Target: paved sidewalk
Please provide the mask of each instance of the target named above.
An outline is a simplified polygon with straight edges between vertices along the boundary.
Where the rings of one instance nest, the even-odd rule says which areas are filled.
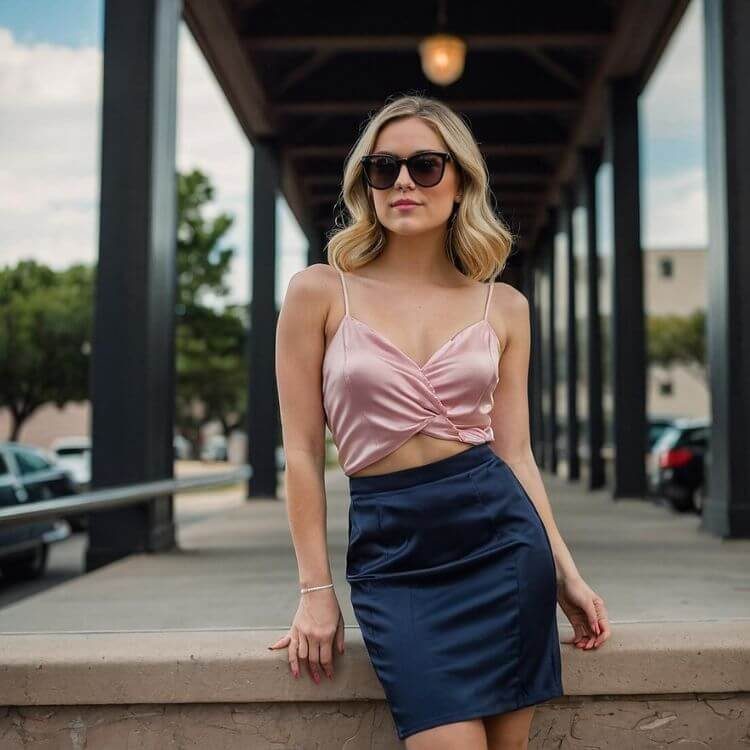
[[[286,628],[298,603],[296,560],[288,528],[284,500],[243,500],[241,487],[209,494],[184,494],[176,500],[179,550],[164,554],[132,556],[0,610],[0,632],[103,631],[185,629]],[[584,577],[606,600],[613,623],[632,621],[724,620],[750,617],[750,583],[747,572],[750,555],[750,540],[722,540],[701,531],[699,517],[675,515],[670,509],[639,500],[610,500],[606,491],[587,492],[567,481],[545,474],[544,479],[557,522]],[[347,626],[356,626],[344,575],[348,502],[346,478],[338,469],[327,472],[329,550],[339,599]],[[558,608],[558,621],[568,623]]]

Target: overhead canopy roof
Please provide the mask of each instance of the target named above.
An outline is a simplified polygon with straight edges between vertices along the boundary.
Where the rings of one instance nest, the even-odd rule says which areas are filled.
[[[273,138],[280,149],[283,194],[304,230],[318,235],[332,225],[345,160],[367,116],[396,94],[416,92],[439,98],[467,117],[487,162],[502,217],[519,233],[519,245],[531,247],[545,220],[547,207],[557,204],[560,185],[572,177],[579,146],[599,146],[605,121],[606,78],[634,75],[644,86],[689,0],[508,0],[498,3],[464,1],[447,3],[445,31],[464,37],[468,45],[464,75],[448,88],[430,84],[421,70],[416,44],[436,29],[437,2],[420,0],[397,4],[275,0],[184,0],[184,17],[250,140]]]

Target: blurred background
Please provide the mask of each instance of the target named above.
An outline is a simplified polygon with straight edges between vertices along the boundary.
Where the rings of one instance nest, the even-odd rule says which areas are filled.
[[[283,455],[274,376],[275,321],[290,277],[310,264],[324,262],[326,235],[344,208],[338,201],[344,161],[366,117],[399,93],[441,97],[467,119],[485,155],[498,212],[519,237],[502,280],[520,288],[531,301],[533,338],[529,388],[533,450],[572,550],[612,594],[622,618],[694,616],[731,601],[731,616],[750,617],[750,590],[741,580],[750,534],[748,450],[750,347],[747,149],[748,61],[739,41],[750,20],[741,0],[612,0],[486,4],[426,0],[399,7],[399,18],[375,4],[265,2],[261,0],[136,0],[4,0],[0,7],[0,631],[76,629],[93,614],[83,587],[75,609],[40,595],[102,568],[144,554],[154,566],[192,549],[194,571],[142,572],[140,595],[156,602],[168,594],[194,598],[196,570],[209,575],[199,551],[234,548],[253,589],[237,612],[226,559],[215,569],[227,598],[214,608],[146,607],[138,624],[111,590],[94,620],[112,627],[283,625],[291,614],[296,573],[284,515]],[[330,531],[341,574],[346,526],[345,483],[327,432]],[[632,588],[645,579],[654,587],[640,603]],[[268,577],[290,584],[288,595],[266,588]]]

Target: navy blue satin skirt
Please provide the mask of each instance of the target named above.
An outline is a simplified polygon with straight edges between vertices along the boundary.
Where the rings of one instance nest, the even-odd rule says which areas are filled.
[[[563,695],[560,652],[556,613],[556,576],[549,538],[535,506],[508,465],[485,442],[452,456],[420,466],[372,476],[349,477],[350,501],[346,576],[351,588],[351,601],[372,665],[381,683],[400,739],[433,726],[511,711]]]

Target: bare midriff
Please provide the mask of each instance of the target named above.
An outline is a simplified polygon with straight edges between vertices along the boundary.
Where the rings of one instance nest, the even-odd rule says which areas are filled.
[[[417,433],[409,438],[404,444],[389,454],[350,476],[367,476],[387,473],[418,466],[440,460],[462,452],[472,447],[466,444],[437,438],[421,433]]]

